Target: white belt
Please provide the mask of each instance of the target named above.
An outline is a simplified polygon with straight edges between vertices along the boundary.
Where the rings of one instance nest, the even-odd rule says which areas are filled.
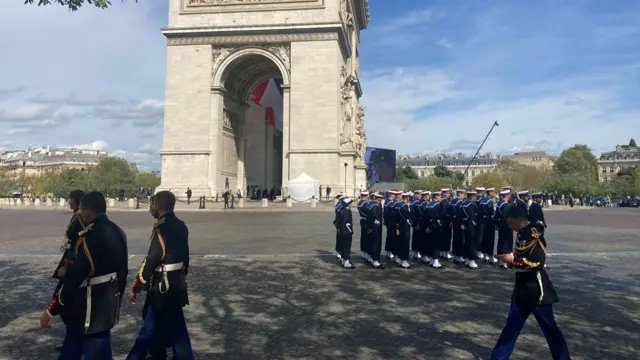
[[[86,303],[85,326],[85,330],[89,329],[90,324],[92,307],[92,292],[91,290],[93,286],[113,281],[117,279],[117,272],[107,274],[87,279],[80,285],[80,288],[86,287]]]
[[[183,262],[171,264],[165,264],[158,266],[154,271],[162,273],[162,280],[158,288],[159,292],[162,294],[166,293],[169,289],[169,282],[167,273],[173,271],[179,270],[183,268]],[[162,286],[162,285],[164,285],[164,291]]]

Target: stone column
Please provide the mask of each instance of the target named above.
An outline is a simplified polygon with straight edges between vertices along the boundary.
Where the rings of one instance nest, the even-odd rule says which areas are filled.
[[[210,130],[209,139],[211,155],[209,160],[208,177],[208,184],[211,191],[211,196],[215,196],[224,185],[224,180],[220,178],[220,169],[223,159],[222,160],[223,153],[221,145],[222,126],[223,122],[224,97],[226,93],[226,89],[219,87],[215,87],[211,89],[210,102]]]
[[[289,162],[290,138],[289,140],[290,132],[290,113],[289,109],[290,97],[290,85],[286,84],[282,84],[283,94],[283,130],[282,169],[282,188],[288,188],[288,182],[290,179],[290,166]]]
[[[274,161],[273,160],[274,155],[273,148],[273,127],[265,122],[265,176],[265,185],[269,190],[273,185],[273,171],[274,173],[273,165]]]

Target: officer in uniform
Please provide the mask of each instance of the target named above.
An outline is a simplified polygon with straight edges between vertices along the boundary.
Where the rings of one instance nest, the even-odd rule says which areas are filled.
[[[515,201],[515,206],[521,209],[527,216],[528,218],[529,214],[529,208],[528,204],[529,198],[529,191],[527,190],[517,191],[517,198]]]
[[[497,251],[498,259],[502,257],[513,252],[513,233],[508,224],[506,216],[509,208],[513,206],[511,202],[511,189],[504,189],[500,191],[500,199],[497,204],[494,219],[494,224],[496,225],[498,232],[498,238]],[[508,264],[501,260],[499,262],[501,268],[508,268]]]
[[[494,222],[495,208],[495,201],[496,193],[494,188],[489,188],[485,189],[486,195],[482,200],[480,204],[482,216],[483,227],[482,228],[482,238],[481,249],[483,261],[488,262],[493,265],[499,261],[494,257],[495,241],[495,235],[496,227]]]
[[[369,235],[367,232],[367,221],[369,200],[368,199],[369,195],[369,191],[363,190],[360,194],[360,198],[357,204],[357,208],[360,218],[360,244],[361,258],[369,262],[370,262],[369,245]]]
[[[336,257],[338,261],[342,264],[343,263],[342,254],[341,256],[342,250],[342,246],[340,242],[339,224],[338,224],[340,211],[344,204],[343,200],[348,197],[344,194],[339,192],[336,196],[335,215],[334,219],[333,224],[336,228],[336,240],[335,245]]]
[[[87,360],[112,360],[110,330],[118,323],[122,292],[124,291],[128,269],[128,260],[126,236],[122,230],[106,217],[106,200],[100,192],[91,192],[84,195],[80,203],[80,215],[86,227],[79,232],[73,255],[73,263],[66,269],[60,289],[40,320],[41,327],[50,328],[53,316],[60,315],[66,327],[66,335],[60,353],[60,360],[80,360],[83,356]]]
[[[397,240],[396,245],[397,252],[395,260],[396,264],[405,269],[410,269],[414,267],[409,263],[410,251],[411,231],[410,206],[409,204],[411,196],[410,192],[401,192],[402,200],[396,203],[395,208],[397,212],[396,221],[396,230],[395,234]]]
[[[454,213],[453,214],[454,209],[450,205],[450,199],[451,188],[441,188],[440,211],[440,218],[442,221],[442,227],[441,242],[439,246],[439,254],[441,259],[448,260],[452,258],[451,254],[452,228]]]
[[[73,261],[75,246],[77,242],[79,233],[84,227],[79,211],[79,207],[81,199],[84,194],[83,190],[72,190],[69,196],[69,206],[73,213],[65,232],[65,241],[61,247],[62,257],[57,267],[52,276],[52,278],[57,279],[58,283],[53,294],[53,300],[55,298],[62,285],[62,280],[67,270]],[[62,345],[56,346],[56,351],[60,351]]]
[[[418,248],[421,256],[420,260],[423,264],[429,265],[431,261],[429,250],[429,243],[431,240],[430,219],[430,211],[428,207],[431,200],[431,191],[421,191],[422,195],[422,201],[420,204],[420,215],[418,219],[420,235],[418,238],[419,240]],[[415,234],[414,236],[414,242],[415,240]]]
[[[377,191],[371,194],[372,199],[368,205],[367,230],[369,237],[371,247],[370,248],[370,264],[376,269],[382,269],[385,267],[380,262],[381,249],[382,245],[382,226],[383,218],[382,201],[385,197]]]
[[[353,235],[353,227],[351,206],[352,202],[351,198],[345,197],[347,198],[342,199],[343,205],[340,209],[338,215],[337,228],[338,228],[340,248],[340,253],[343,267],[347,269],[355,269],[355,266],[350,262],[350,258]]]
[[[532,194],[533,201],[529,209],[529,221],[537,226],[540,231],[544,232],[547,226],[544,216],[543,209],[543,194],[539,192]]]
[[[475,202],[476,208],[477,225],[476,226],[476,258],[482,260],[484,259],[484,257],[481,250],[482,246],[482,239],[484,224],[483,220],[484,218],[484,209],[482,203],[485,197],[485,188],[481,186],[476,188],[476,193],[477,193]]]
[[[451,208],[453,209],[452,234],[452,250],[455,263],[461,264],[465,262],[464,257],[465,257],[464,250],[464,237],[462,228],[463,224],[462,220],[463,216],[462,206],[464,203],[466,194],[466,190],[462,189],[456,189],[456,197],[451,202]]]
[[[476,191],[471,190],[467,192],[467,201],[466,199],[462,206],[463,214],[463,219],[462,219],[465,242],[465,265],[472,269],[479,268],[475,261],[476,255],[476,250],[478,245],[477,238],[478,236],[477,231],[478,227],[476,197]]]
[[[546,240],[535,224],[530,223],[527,219],[527,214],[519,207],[511,207],[506,214],[510,228],[517,232],[517,240],[515,254],[507,254],[502,256],[502,260],[517,269],[514,289],[510,309],[505,326],[491,354],[491,360],[506,360],[510,358],[519,335],[529,315],[533,314],[545,336],[554,360],[569,360],[570,356],[567,344],[562,332],[555,321],[552,304],[558,302],[558,298],[552,282],[544,269],[546,258]]]
[[[420,249],[421,244],[422,246],[423,233],[420,229],[420,225],[421,209],[420,207],[423,202],[422,197],[422,190],[417,190],[414,192],[415,196],[414,199],[411,203],[411,223],[413,228],[411,244],[411,258],[419,260],[421,258]]]
[[[143,313],[144,323],[126,360],[144,360],[148,353],[155,359],[166,359],[166,347],[172,347],[175,359],[194,359],[183,311],[183,307],[189,304],[186,278],[189,266],[188,228],[174,213],[176,198],[170,191],[161,191],[150,198],[150,213],[157,220],[153,228],[148,253],[133,283],[129,296],[130,302],[134,304],[137,296],[143,289],[148,288]]]
[[[439,191],[435,191],[430,194],[432,196],[427,208],[429,220],[428,231],[429,234],[427,246],[427,256],[431,256],[429,264],[434,268],[439,269],[443,267],[439,261],[440,253],[440,247],[443,242],[442,237],[443,232],[442,229],[443,223],[441,218],[442,214],[440,208],[441,194]]]
[[[390,261],[394,261],[395,245],[395,228],[396,218],[394,208],[397,201],[395,197],[398,192],[394,190],[388,191],[389,197],[384,204],[383,212],[384,220],[384,224],[386,228],[385,248],[386,256]]]

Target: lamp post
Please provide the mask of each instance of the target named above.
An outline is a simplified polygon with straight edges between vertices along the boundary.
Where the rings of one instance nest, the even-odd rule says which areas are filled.
[[[344,177],[345,187],[344,185],[345,189],[345,194],[347,194],[348,193],[347,188],[347,170],[348,164],[346,161],[344,164],[345,171],[344,173],[345,179]]]

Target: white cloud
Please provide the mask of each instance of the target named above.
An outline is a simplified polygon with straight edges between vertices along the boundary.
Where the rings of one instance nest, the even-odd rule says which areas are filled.
[[[109,148],[108,143],[102,140],[97,140],[90,143],[86,144],[75,145],[69,146],[77,149],[98,150],[105,151]]]

